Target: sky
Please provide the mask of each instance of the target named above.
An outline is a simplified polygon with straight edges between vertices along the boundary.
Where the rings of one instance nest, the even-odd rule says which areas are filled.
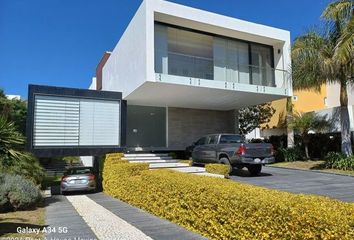
[[[142,0],[0,0],[0,87],[8,94],[20,95],[23,99],[27,98],[28,84],[37,84],[81,88],[88,88],[95,73],[96,66],[105,51],[112,51],[140,4]],[[320,18],[321,13],[330,0],[170,0],[177,3],[245,20],[288,30],[290,31],[292,40],[310,28],[320,24]]]

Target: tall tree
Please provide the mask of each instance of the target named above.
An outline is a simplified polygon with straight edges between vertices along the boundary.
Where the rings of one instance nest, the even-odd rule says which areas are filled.
[[[244,135],[249,133],[255,129],[260,127],[263,123],[264,124],[268,123],[275,112],[275,110],[271,105],[270,103],[266,103],[262,104],[250,107],[243,108],[239,110],[239,129],[240,133]]]
[[[292,51],[293,71],[293,83],[295,89],[306,89],[304,90],[315,89],[320,90],[320,86],[328,82],[340,84],[340,100],[341,136],[342,140],[341,147],[342,153],[348,156],[352,154],[350,134],[350,125],[349,120],[347,87],[354,81],[354,47],[353,24],[354,13],[353,12],[354,4],[353,0],[337,0],[327,6],[322,15],[325,22],[324,27],[324,31],[311,31],[297,38],[294,43]]]
[[[2,89],[0,89],[0,114],[4,117],[9,121],[13,122],[16,129],[23,135],[25,135],[26,123],[27,108],[27,104],[25,101],[18,99],[8,99],[4,93]]]

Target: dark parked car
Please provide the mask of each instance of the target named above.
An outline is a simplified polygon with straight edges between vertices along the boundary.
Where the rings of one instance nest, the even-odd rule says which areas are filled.
[[[92,167],[71,167],[73,168],[68,168],[61,180],[61,191],[63,195],[67,192],[72,191],[93,191],[93,192],[97,190],[97,179],[96,175],[95,175]]]
[[[260,173],[262,168],[262,165],[275,162],[274,156],[273,145],[266,143],[246,143],[244,136],[237,134],[212,134],[200,138],[195,144],[192,154],[192,158],[193,164],[221,163],[230,166],[230,173],[234,167],[241,169],[245,166],[251,174],[256,175]]]

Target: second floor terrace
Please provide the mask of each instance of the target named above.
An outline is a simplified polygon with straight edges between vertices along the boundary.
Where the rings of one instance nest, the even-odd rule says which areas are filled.
[[[198,79],[219,81],[224,82],[277,88],[284,89],[285,96],[290,81],[288,72],[285,65],[282,69],[275,69],[274,59],[275,50],[273,46],[231,38],[167,24],[155,22],[154,28],[155,54],[155,70],[157,81],[166,78],[172,78],[178,81],[177,77],[182,77],[192,79]]]

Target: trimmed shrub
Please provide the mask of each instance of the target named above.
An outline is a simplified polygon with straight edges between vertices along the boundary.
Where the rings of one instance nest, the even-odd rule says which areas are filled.
[[[110,154],[106,154],[106,159],[113,159],[120,160],[124,155],[124,153],[108,153]]]
[[[325,160],[326,160],[325,165],[326,168],[332,168],[342,170],[349,170],[354,171],[354,156],[347,157],[341,153],[333,152],[329,152],[326,157]]]
[[[330,152],[326,155],[325,160],[325,167],[328,168],[333,168],[333,167],[335,163],[335,162],[339,161],[344,158],[346,157],[341,153],[335,152]]]
[[[127,163],[119,164],[110,159],[105,165],[104,172],[104,191],[110,195],[132,204],[160,217],[176,223],[190,230],[201,234],[211,239],[343,239],[354,239],[354,204],[346,203],[324,197],[287,193],[223,179],[187,174],[169,170],[148,170],[148,164],[131,164]]]
[[[206,171],[209,173],[224,175],[226,177],[230,176],[229,175],[229,166],[228,166],[224,164],[206,164],[205,167]]]
[[[21,176],[17,175],[4,174],[0,174],[0,212],[3,212],[15,210],[25,210],[34,207],[41,201],[42,197],[39,189],[32,181],[28,180]]]
[[[304,155],[302,150],[298,147],[293,147],[295,148],[280,148],[277,150],[276,157],[280,162],[281,160],[279,159],[284,159],[283,161],[291,162],[294,161],[302,160],[304,159]]]

